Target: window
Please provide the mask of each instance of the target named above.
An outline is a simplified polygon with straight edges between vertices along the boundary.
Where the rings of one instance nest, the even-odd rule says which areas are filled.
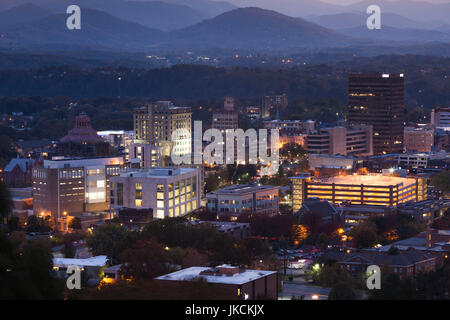
[[[165,215],[164,210],[157,210],[157,218],[160,219],[164,219]]]
[[[136,207],[142,207],[142,201],[143,197],[142,184],[140,183],[136,183],[135,186],[135,203]]]
[[[158,184],[157,187],[157,199],[160,200],[164,200],[165,197],[164,192],[164,185],[160,184]]]
[[[117,183],[117,205],[119,206],[123,206],[123,183]]]

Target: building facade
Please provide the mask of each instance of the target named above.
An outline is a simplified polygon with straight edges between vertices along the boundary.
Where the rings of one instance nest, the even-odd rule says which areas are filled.
[[[349,74],[348,101],[348,125],[361,124],[373,125],[373,148],[375,154],[400,153],[403,151],[403,139],[404,117],[405,106],[404,103],[404,74]]]
[[[143,209],[153,209],[153,218],[162,219],[168,217],[177,217],[186,215],[199,207],[200,203],[200,188],[202,187],[201,172],[199,168],[152,168],[154,169],[132,170],[123,173],[111,179],[110,185],[111,193],[111,207],[117,210],[124,208]]]
[[[219,289],[223,293],[227,300],[250,300],[263,299],[276,300],[278,297],[278,282],[277,271],[254,270],[242,269],[238,267],[227,265],[222,265],[214,268],[202,267],[192,267],[184,269],[165,275],[155,278],[158,282],[162,284],[170,290],[176,290],[183,282],[192,281],[199,278],[203,279],[212,286]]]
[[[435,108],[437,109],[432,109],[431,116],[431,124],[436,127],[450,127],[450,108]]]
[[[404,127],[404,152],[431,152],[434,144],[434,130],[431,128],[423,127],[419,128],[409,127]]]
[[[75,159],[64,158],[49,160],[45,160],[42,166],[37,166],[33,168],[33,195],[34,199],[33,208],[34,214],[40,216],[45,216],[50,215],[56,221],[65,216],[79,216],[86,212],[96,212],[109,210],[109,179],[118,174],[128,166],[124,161],[122,157],[111,157],[107,158]]]
[[[248,184],[246,185],[233,185],[211,192],[206,195],[208,211],[209,210],[220,215],[230,214],[234,216],[240,215],[242,213],[258,214],[273,215],[278,214],[279,204],[279,186],[256,185]]]
[[[278,109],[285,109],[288,105],[288,98],[286,94],[281,94],[283,95],[268,95],[263,97],[262,100],[262,117],[265,118],[269,118],[271,114],[272,111]]]
[[[373,154],[373,129],[371,125],[355,125],[351,128],[341,127],[322,128],[318,133],[307,135],[307,145],[308,153],[313,154],[342,155],[368,156]]]
[[[231,97],[225,97],[224,101],[224,105],[223,109],[215,110],[213,113],[212,124],[212,128],[218,129],[224,132],[228,129],[235,130],[238,128],[238,114],[235,110],[234,103],[234,99]]]
[[[179,107],[174,105],[169,101],[160,101],[145,106],[134,110],[133,116],[134,120],[134,144],[149,144],[161,148],[162,159],[171,156],[172,151],[181,156],[187,154],[191,154],[191,132],[192,112],[190,108],[186,107]],[[179,134],[174,140],[172,135],[178,129],[183,129],[184,133]]]
[[[368,205],[391,206],[395,206],[400,203],[411,201],[415,202],[423,200],[426,195],[426,180],[418,178],[405,178],[383,175],[346,175],[320,179],[312,179],[305,182],[305,193],[304,198],[317,197],[315,198],[325,199],[334,204],[347,203]]]

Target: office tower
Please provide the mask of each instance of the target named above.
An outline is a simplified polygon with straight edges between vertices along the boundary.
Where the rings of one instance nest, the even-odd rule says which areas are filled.
[[[368,124],[373,126],[373,140],[374,154],[399,153],[403,152],[403,140],[404,118],[405,105],[404,104],[404,79],[403,74],[349,74],[348,97],[348,121],[349,125],[362,124]]]
[[[288,98],[286,94],[281,94],[283,95],[274,95],[264,96],[262,99],[262,117],[265,118],[269,118],[273,110],[285,109],[288,105]]]
[[[166,164],[172,153],[172,149],[178,155],[191,154],[191,123],[192,113],[190,108],[174,106],[170,101],[159,101],[134,110],[134,144],[147,145],[158,147],[161,149],[161,157],[163,160],[163,164]],[[177,129],[184,129],[184,132],[179,131],[181,134],[174,140],[172,136]]]
[[[231,97],[225,97],[224,102],[224,108],[213,111],[212,128],[221,130],[223,132],[228,129],[232,129],[234,130],[238,128],[238,114],[234,108],[234,99]]]

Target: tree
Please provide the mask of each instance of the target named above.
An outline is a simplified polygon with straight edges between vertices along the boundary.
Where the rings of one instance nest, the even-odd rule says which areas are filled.
[[[339,282],[331,288],[328,297],[329,300],[354,300],[356,299],[356,295],[351,286],[348,284],[344,282]]]
[[[70,222],[68,227],[72,229],[79,230],[81,230],[82,226],[81,225],[81,219],[78,217],[74,217]]]
[[[167,264],[169,261],[167,252],[162,245],[152,238],[147,240],[138,240],[132,247],[127,249],[123,252],[122,259],[124,263],[122,266],[121,271],[127,278],[131,277],[134,279],[152,279],[165,273],[168,271]]]
[[[95,255],[107,255],[111,259],[113,264],[118,263],[121,261],[122,254],[124,250],[128,248],[133,244],[135,239],[133,239],[134,233],[126,231],[124,227],[118,224],[108,224],[96,228],[92,235],[87,238],[87,245],[91,251]]]
[[[0,181],[0,224],[6,224],[8,221],[9,216],[11,212],[12,206],[12,202],[11,198],[10,193],[7,187],[4,183]]]
[[[377,235],[373,228],[367,225],[362,225],[355,227],[352,231],[353,242],[353,246],[356,248],[370,248],[377,244]]]
[[[437,188],[444,192],[446,192],[450,191],[450,170],[444,170],[439,173],[432,176],[431,180],[431,184]]]
[[[327,235],[326,234],[322,232],[317,239],[316,244],[317,247],[321,250],[325,250],[327,247],[329,243],[329,239]]]
[[[0,271],[0,284],[0,300],[9,299],[62,299],[64,287],[64,282],[52,276],[53,265],[51,247],[49,241],[44,239],[31,241],[24,238],[22,234],[16,233],[14,239],[10,239],[4,234],[0,232]]]
[[[48,219],[38,217],[34,215],[28,217],[27,222],[27,226],[26,231],[29,232],[49,232],[51,229],[50,220]]]

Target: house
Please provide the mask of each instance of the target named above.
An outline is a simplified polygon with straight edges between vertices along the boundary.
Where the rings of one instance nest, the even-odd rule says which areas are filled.
[[[302,206],[299,211],[295,215],[300,221],[304,215],[309,213],[316,214],[321,216],[321,224],[323,225],[333,223],[340,223],[342,219],[340,212],[334,207],[326,200],[315,198],[309,198],[304,201]]]
[[[25,158],[13,158],[4,168],[2,177],[4,182],[7,186],[15,188],[18,187],[27,187],[32,185],[32,168],[36,160]]]
[[[434,254],[424,252],[417,250],[412,249],[405,251],[400,251],[395,254],[391,254],[383,252],[373,251],[337,252],[328,252],[323,258],[329,261],[335,261],[339,264],[340,268],[352,276],[357,277],[366,272],[368,266],[373,265],[379,266],[383,273],[392,273],[397,274],[400,278],[411,277],[416,277],[417,273],[433,271],[438,263],[438,256]]]

